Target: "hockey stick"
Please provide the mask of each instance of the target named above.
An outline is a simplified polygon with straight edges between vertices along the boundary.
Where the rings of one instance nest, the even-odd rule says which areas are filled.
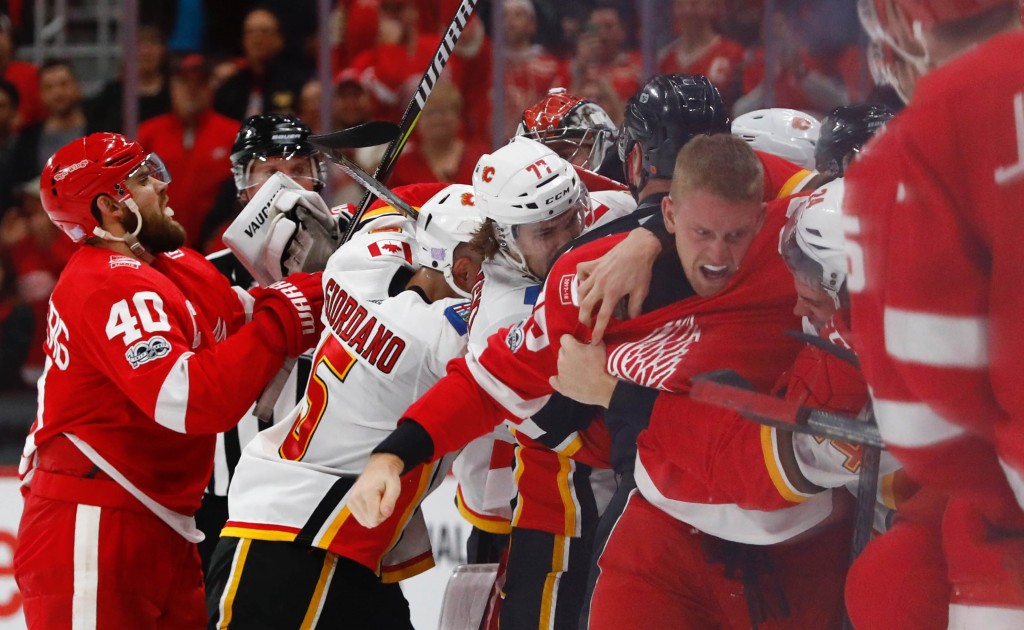
[[[420,117],[423,108],[439,77],[473,13],[479,0],[462,0],[428,66],[413,97],[408,104],[399,123],[400,135],[389,144],[374,174],[375,179],[381,182],[386,181]],[[342,242],[346,242],[350,239],[361,219],[371,204],[371,194],[368,190],[364,195],[352,220]]]
[[[343,154],[328,149],[323,153],[356,181],[370,192],[414,220],[418,215],[418,211],[399,197],[390,189],[349,159]]]
[[[745,417],[758,423],[797,432],[868,446],[884,447],[877,425],[847,415],[814,409],[780,398],[759,393],[746,386],[741,376],[731,370],[721,370],[698,375],[692,378],[690,396],[695,400],[735,410]]]
[[[861,368],[859,359],[853,351],[828,341],[817,335],[813,335],[797,331],[787,331],[785,335],[818,348],[850,364],[859,370]]]
[[[376,146],[394,141],[400,135],[400,128],[394,123],[383,121],[370,121],[356,126],[325,134],[308,136],[308,141],[320,147],[324,147],[331,150],[335,150]]]

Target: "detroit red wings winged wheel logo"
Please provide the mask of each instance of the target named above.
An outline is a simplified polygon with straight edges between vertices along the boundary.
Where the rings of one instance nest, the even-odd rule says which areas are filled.
[[[613,375],[653,389],[662,388],[665,383],[676,371],[693,344],[698,343],[701,337],[701,330],[693,315],[683,319],[668,322],[638,341],[624,343],[609,352],[607,367],[609,372]]]

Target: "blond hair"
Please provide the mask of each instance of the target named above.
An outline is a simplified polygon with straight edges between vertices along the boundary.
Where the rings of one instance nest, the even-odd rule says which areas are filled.
[[[691,191],[700,190],[731,201],[759,201],[763,199],[764,176],[761,161],[746,142],[730,134],[709,135],[698,135],[685,144],[677,156],[671,186],[671,195],[677,199]]]

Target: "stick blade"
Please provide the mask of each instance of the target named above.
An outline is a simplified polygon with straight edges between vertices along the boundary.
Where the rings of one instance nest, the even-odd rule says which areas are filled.
[[[330,150],[370,147],[388,143],[397,138],[400,132],[398,125],[384,121],[372,121],[330,133],[309,136],[309,141],[319,147]]]

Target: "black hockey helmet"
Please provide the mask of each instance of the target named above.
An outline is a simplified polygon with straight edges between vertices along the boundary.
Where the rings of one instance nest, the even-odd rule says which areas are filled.
[[[310,163],[314,190],[319,192],[326,181],[326,168],[320,152],[308,139],[311,133],[310,128],[299,117],[289,114],[268,114],[252,116],[244,120],[233,144],[230,157],[235,184],[239,194],[257,184],[250,180],[251,166],[255,160],[276,156],[288,159],[309,159]]]
[[[838,177],[842,177],[846,167],[855,154],[895,113],[886,105],[865,103],[838,107],[829,112],[822,120],[818,142],[815,151],[816,171]]]
[[[618,154],[623,163],[626,181],[636,197],[650,178],[671,179],[677,154],[684,144],[698,134],[730,133],[730,121],[718,89],[703,75],[663,74],[652,77],[628,99],[618,141]],[[630,155],[638,144],[640,148],[640,181],[632,181],[630,174]]]

